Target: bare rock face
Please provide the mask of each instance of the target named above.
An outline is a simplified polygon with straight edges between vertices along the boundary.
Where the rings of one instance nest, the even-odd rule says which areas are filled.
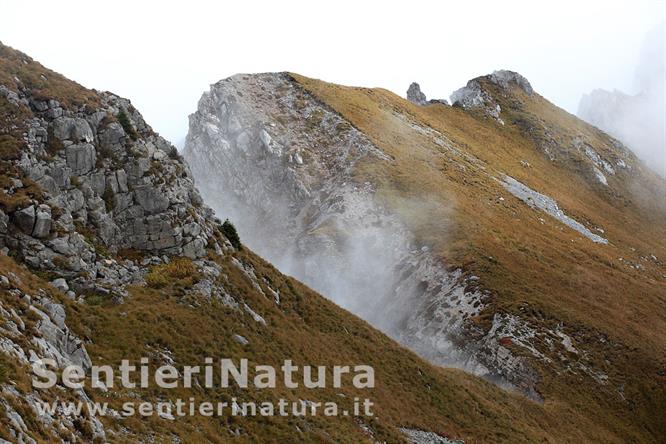
[[[18,211],[14,214],[16,224],[24,233],[31,234],[33,230],[35,223],[35,209],[33,205]]]
[[[60,117],[55,119],[50,123],[49,127],[53,136],[58,139],[63,141],[67,140],[76,143],[82,142],[89,143],[93,141],[93,133],[87,121],[82,118],[64,117]]]
[[[410,84],[410,85],[407,91],[407,99],[413,103],[419,105],[423,105],[427,103],[426,95],[422,92],[418,83],[414,82]]]
[[[437,104],[444,105],[448,106],[449,104],[446,99],[435,99],[427,100],[426,95],[422,92],[418,83],[414,82],[408,87],[406,98],[411,102],[417,105],[421,106],[431,104]]]
[[[529,95],[533,94],[534,91],[529,82],[525,77],[516,72],[505,70],[496,70],[489,77],[490,81],[506,89],[514,85],[521,89],[524,92]]]
[[[467,110],[474,109],[481,110],[482,113],[491,118],[496,120],[503,125],[503,121],[500,117],[501,113],[501,107],[488,92],[484,90],[478,79],[473,79],[468,82],[466,86],[453,92],[450,99],[453,106],[459,106]]]
[[[34,368],[43,366],[46,359],[52,360],[56,368],[61,371],[68,366],[75,365],[87,370],[91,369],[92,363],[83,340],[73,333],[67,325],[67,316],[63,305],[57,302],[45,291],[41,289],[31,295],[27,293],[20,278],[13,273],[2,270],[0,274],[1,288],[13,295],[16,300],[3,300],[0,304],[0,315],[4,321],[0,325],[0,352],[21,365]],[[19,404],[23,404],[33,409],[39,403],[43,403],[44,391],[33,389],[27,393],[18,391],[12,384],[4,384],[0,391],[0,406],[13,419],[7,432],[18,442],[34,442],[28,432],[35,426],[25,427],[24,418],[28,419],[24,412],[16,412],[7,401],[11,399]],[[75,430],[74,422],[79,421],[91,429],[94,440],[106,441],[106,433],[100,420],[95,414],[76,416],[60,411],[55,411],[50,414],[35,417],[42,427],[49,431],[51,426],[56,422]],[[26,328],[26,318],[32,318],[35,322],[34,328]],[[82,389],[77,389],[74,393],[79,396],[87,396]]]
[[[90,172],[94,168],[96,160],[96,152],[94,146],[88,143],[77,145],[71,145],[66,148],[66,163],[74,175],[84,175]]]
[[[361,161],[392,162],[390,158],[344,118],[312,96],[287,74],[235,75],[216,83],[201,97],[197,111],[190,116],[190,127],[184,152],[206,201],[218,212],[234,220],[248,245],[286,273],[291,274],[344,307],[357,314],[433,362],[461,367],[507,385],[517,387],[535,398],[536,373],[524,361],[499,344],[495,333],[485,336],[466,320],[482,310],[488,294],[471,288],[460,270],[447,270],[444,263],[428,250],[417,245],[411,232],[397,216],[382,205],[376,195],[376,184],[355,175],[354,168]],[[412,98],[425,101],[414,86]],[[497,329],[509,320],[497,318]]]
[[[16,274],[4,268],[13,262],[5,257],[0,268],[0,355],[26,367],[41,367],[49,358],[60,371],[70,365],[77,365],[89,372],[92,364],[85,341],[71,329],[64,304],[67,299],[83,304],[85,296],[102,297],[119,305],[128,294],[127,284],[143,284],[148,265],[170,262],[169,256],[185,256],[197,260],[212,251],[222,253],[230,248],[220,233],[219,225],[210,208],[204,206],[188,167],[171,144],[153,132],[129,101],[111,94],[88,91],[74,84],[67,85],[75,91],[65,104],[46,96],[58,92],[47,88],[36,92],[25,86],[18,72],[11,85],[0,85],[0,132],[3,136],[0,160],[0,255],[10,255],[29,269],[49,276],[50,286],[28,285]],[[13,380],[0,378],[0,410],[10,421],[2,435],[22,443],[36,442],[32,436],[51,442],[107,442],[105,427],[93,412],[76,413],[60,411],[38,413],[37,406],[53,398],[53,393],[17,386]],[[23,55],[0,45],[3,71],[14,62],[40,71],[44,69]],[[121,249],[137,250],[144,260],[129,260],[118,254]],[[77,389],[70,392],[84,402],[91,401],[85,390]],[[211,297],[222,290],[213,280],[209,279]],[[72,431],[71,438],[63,436],[63,430]],[[21,267],[21,276],[33,276]]]
[[[102,274],[104,257],[100,255],[100,247],[112,254],[122,249],[135,249],[158,255],[184,255],[195,259],[205,256],[207,247],[222,248],[212,237],[220,223],[213,218],[212,210],[204,206],[189,169],[172,145],[151,130],[129,101],[108,93],[99,93],[97,108],[65,106],[54,100],[39,100],[28,90],[13,91],[3,85],[3,96],[9,98],[6,104],[31,117],[20,123],[26,127],[23,142],[25,146],[16,160],[11,161],[9,169],[15,175],[10,182],[10,188],[0,191],[9,195],[20,194],[28,183],[34,183],[41,193],[13,208],[0,210],[0,246],[15,250],[28,266],[49,271],[89,287],[98,280],[111,292],[123,292],[122,287],[132,280],[133,273],[118,265],[118,273]],[[107,276],[118,276],[118,280],[109,280]],[[184,231],[183,226],[196,227]]]
[[[37,209],[35,215],[35,222],[32,233],[32,236],[38,238],[44,238],[48,236],[50,232],[51,226],[51,209],[48,205],[42,204]]]
[[[528,95],[533,94],[533,90],[528,80],[524,77],[516,72],[505,70],[495,71],[490,75],[470,80],[465,87],[459,89],[452,93],[450,98],[452,105],[461,107],[468,110],[479,110],[485,115],[495,120],[503,126],[504,122],[500,117],[502,110],[500,106],[486,89],[482,86],[482,80],[486,80],[496,85],[505,90],[514,87],[518,88]]]

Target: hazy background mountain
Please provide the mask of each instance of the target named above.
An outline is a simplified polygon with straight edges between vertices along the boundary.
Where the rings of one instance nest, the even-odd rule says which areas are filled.
[[[648,33],[640,53],[640,57],[635,69],[634,94],[619,90],[596,89],[582,97],[578,111],[578,116],[621,140],[652,168],[666,178],[666,72],[665,68],[666,50],[666,24],[663,23]]]

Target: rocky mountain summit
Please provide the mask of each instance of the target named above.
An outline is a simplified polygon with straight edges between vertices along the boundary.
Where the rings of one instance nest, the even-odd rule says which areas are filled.
[[[408,102],[384,90],[344,87],[286,73],[239,75],[214,83],[200,100],[197,112],[190,116],[190,128],[184,153],[206,199],[218,212],[232,215],[250,246],[279,267],[365,319],[434,363],[458,366],[544,403],[550,398],[577,399],[589,406],[589,393],[603,392],[599,409],[621,412],[628,392],[624,374],[637,374],[636,356],[627,352],[629,343],[642,348],[640,361],[651,367],[650,374],[658,374],[660,366],[649,357],[664,347],[664,341],[643,342],[649,333],[617,334],[627,324],[623,308],[612,308],[624,294],[640,295],[641,301],[656,310],[664,287],[663,246],[661,216],[666,208],[658,193],[664,182],[650,173],[623,144],[560,110],[538,95],[523,76],[509,70],[474,79],[451,96],[453,107],[428,107],[418,85],[409,86]],[[637,387],[650,383],[638,376],[632,380],[634,401],[651,405],[661,402]],[[635,321],[638,330],[652,310],[641,310]],[[566,379],[576,380],[577,392],[567,387]],[[603,321],[594,314],[600,309],[609,314]],[[573,279],[583,268],[586,278]],[[646,231],[638,235],[634,223]]]
[[[453,92],[450,98],[452,104],[470,110],[479,110],[484,114],[497,120],[500,124],[505,124],[500,117],[502,111],[500,106],[486,89],[484,89],[479,79],[473,79],[468,82],[466,86]],[[521,75],[515,72],[506,70],[498,70],[486,77],[487,80],[505,90],[514,85],[521,89],[526,95],[531,95],[533,90],[528,80]]]
[[[418,246],[409,228],[376,198],[377,184],[355,177],[354,170],[364,159],[391,163],[391,158],[348,121],[316,99],[288,74],[236,75],[217,83],[200,99],[198,111],[190,117],[190,128],[184,154],[199,182],[204,198],[221,214],[231,214],[251,247],[287,273],[291,273],[334,301],[356,313],[438,364],[459,366],[507,385],[516,384],[533,396],[536,376],[520,357],[497,354],[497,337],[485,337],[481,331],[467,332],[472,326],[466,321],[480,312],[487,295],[476,289],[460,270],[447,270],[427,247]],[[468,343],[473,334],[479,337]]]

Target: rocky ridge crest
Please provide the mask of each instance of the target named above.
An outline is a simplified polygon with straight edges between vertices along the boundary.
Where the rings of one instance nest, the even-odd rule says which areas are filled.
[[[241,234],[253,248],[285,272],[297,277],[435,363],[463,368],[503,384],[516,387],[535,399],[540,398],[534,388],[538,377],[525,360],[498,346],[499,337],[492,334],[487,336],[467,321],[482,310],[489,294],[475,289],[474,283],[459,270],[450,270],[426,247],[419,246],[404,223],[380,203],[376,195],[376,184],[358,179],[353,173],[357,164],[369,159],[391,163],[391,159],[350,123],[306,91],[286,72],[250,75],[238,75],[217,82],[200,99],[197,112],[190,116],[190,126],[184,154],[193,170],[204,198],[218,212],[230,215],[239,222]],[[506,323],[505,335],[511,334],[517,323],[498,316],[495,333]],[[367,289],[362,298],[357,292],[358,287]]]

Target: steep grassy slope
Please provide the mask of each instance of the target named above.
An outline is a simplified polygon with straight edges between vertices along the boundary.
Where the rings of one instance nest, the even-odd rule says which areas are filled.
[[[158,417],[121,419],[101,418],[110,441],[125,442],[154,437],[160,443],[178,436],[183,442],[227,442],[234,438],[239,442],[360,442],[372,439],[397,443],[405,439],[396,427],[408,427],[435,431],[444,436],[464,438],[466,442],[622,442],[617,436],[576,412],[575,407],[550,402],[541,405],[503,391],[489,383],[459,371],[433,367],[356,318],[292,279],[282,276],[272,267],[249,252],[239,252],[224,258],[214,258],[223,270],[226,287],[254,308],[268,322],[265,328],[250,317],[186,291],[197,278],[195,273],[186,277],[163,269],[160,288],[132,287],[126,303],[117,305],[91,298],[87,304],[73,303],[6,256],[0,256],[2,274],[12,273],[22,279],[21,290],[31,295],[43,288],[66,306],[69,326],[86,341],[93,363],[117,365],[122,358],[136,362],[140,357],[149,356],[151,369],[171,358],[176,366],[202,364],[205,357],[248,358],[251,364],[281,365],[284,359],[295,358],[295,364],[325,365],[366,363],[376,368],[376,389],[357,390],[345,383],[341,389],[288,389],[281,387],[276,390],[240,389],[110,390],[106,392],[92,389],[87,392],[94,401],[106,402],[118,411],[123,402],[137,399],[157,401],[194,398],[198,401],[229,401],[236,395],[240,401],[276,401],[281,397],[291,400],[338,401],[342,408],[349,408],[354,395],[375,401],[375,417],[257,418],[224,416],[220,418],[186,417],[170,421]],[[257,277],[266,279],[281,295],[280,307],[257,291],[244,273],[232,263],[231,256],[254,268]],[[4,384],[15,382],[18,392],[29,391],[29,369],[3,357]],[[16,410],[22,412],[33,437],[42,442],[50,441],[48,428],[31,418],[29,407],[16,400],[11,400]],[[7,309],[21,305],[5,288],[2,292],[2,304]],[[243,345],[234,340],[234,334],[242,334],[250,343]],[[42,397],[46,400],[63,397],[57,390]],[[368,426],[372,436],[360,428],[361,423]]]
[[[493,294],[492,303],[476,321],[481,325],[489,325],[494,313],[515,313],[545,327],[563,326],[583,355],[544,352],[552,364],[542,363],[541,391],[546,399],[566,399],[611,428],[623,422],[640,434],[657,438],[666,434],[660,413],[666,408],[666,360],[666,269],[662,258],[666,257],[666,184],[638,162],[632,154],[598,130],[559,109],[536,94],[529,95],[515,85],[503,89],[486,78],[480,78],[481,85],[500,106],[502,123],[477,111],[439,105],[419,107],[385,90],[344,87],[293,75],[295,80],[357,127],[392,158],[394,162],[367,162],[355,171],[360,182],[370,179],[381,182],[380,194],[416,232],[424,245],[433,246],[450,266],[462,266]],[[510,195],[499,182],[504,173],[555,199],[566,213],[590,227],[601,227],[610,244],[596,244]],[[580,140],[605,158],[622,159],[630,167],[609,177],[607,186],[597,181],[583,151],[577,148]],[[432,131],[463,151],[461,156],[433,142]],[[425,198],[437,204],[413,210],[408,202]],[[575,363],[607,375],[601,383]]]

